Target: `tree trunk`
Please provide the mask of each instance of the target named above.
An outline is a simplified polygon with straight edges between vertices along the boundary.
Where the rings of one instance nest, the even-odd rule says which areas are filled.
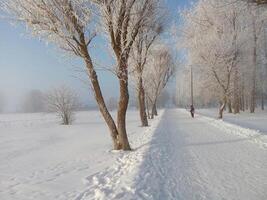
[[[246,96],[245,101],[245,109],[248,110],[249,108],[249,97]]]
[[[114,121],[108,110],[103,97],[96,72],[94,69],[92,61],[90,56],[88,52],[87,46],[84,37],[83,33],[80,37],[81,43],[82,43],[81,47],[81,51],[83,56],[84,62],[85,62],[89,77],[92,85],[95,98],[96,101],[100,111],[109,129],[113,143],[113,147],[116,151],[117,150],[121,149],[122,145],[120,143],[118,139],[118,131]]]
[[[241,107],[241,109],[244,113],[245,109],[245,96],[244,92],[245,90],[244,81],[244,77],[242,77],[242,87],[240,96],[241,102],[240,100]]]
[[[234,110],[234,114],[236,114],[240,112],[239,96],[239,85],[238,70],[237,66],[235,66],[234,79],[234,106],[233,104]]]
[[[253,64],[252,81],[252,87],[250,97],[250,112],[253,113],[255,112],[256,100],[256,77],[257,61],[257,43],[256,26],[254,21],[253,26],[253,37],[254,41],[253,48]]]
[[[138,80],[138,98],[139,108],[139,112],[141,123],[142,126],[144,127],[148,126],[148,121],[146,111],[145,96],[145,92],[144,90],[142,77],[140,76]]]
[[[256,80],[255,76],[253,79],[253,84],[250,96],[250,113],[254,113],[255,111],[256,101],[255,103],[256,95],[256,82],[255,78]],[[254,71],[253,74],[255,74]]]
[[[234,114],[236,114],[240,113],[240,100],[238,96],[239,95],[237,95],[234,105]]]
[[[227,99],[225,96],[220,106],[219,111],[219,117],[217,118],[222,119],[223,117],[223,112],[226,106],[227,100]]]
[[[154,103],[152,109],[152,115],[157,116],[158,115],[156,103]]]
[[[230,98],[228,100],[228,113],[232,113],[232,104]]]
[[[264,102],[265,104],[264,99],[264,91],[262,91],[261,100],[261,109],[264,110]]]
[[[126,114],[128,106],[129,101],[128,82],[128,73],[126,65],[127,62],[125,60],[122,65],[121,63],[119,67],[120,71],[119,79],[120,93],[118,108],[117,117],[117,125],[119,136],[119,140],[123,150],[131,150],[127,135],[126,126]]]
[[[90,78],[94,93],[94,95],[100,111],[105,121],[108,126],[109,130],[110,131],[113,143],[113,148],[116,150],[118,150],[122,148],[122,146],[119,140],[118,139],[118,131],[114,121],[108,110],[103,97],[100,86],[99,84],[97,75],[94,69],[92,69],[92,62],[90,58],[86,58],[88,59],[85,59],[86,65],[88,69]]]
[[[148,119],[151,119],[151,116],[149,106],[149,101],[147,97],[145,96],[146,103],[146,107],[147,115]]]
[[[242,92],[241,100],[240,98],[241,109],[244,113],[245,110],[245,102],[244,97]]]

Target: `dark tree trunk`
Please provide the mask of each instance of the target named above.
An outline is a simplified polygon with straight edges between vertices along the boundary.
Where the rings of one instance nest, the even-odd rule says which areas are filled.
[[[228,100],[228,113],[232,113],[232,104],[230,98]]]
[[[116,150],[118,150],[122,148],[122,146],[119,141],[118,138],[118,131],[114,121],[108,110],[103,97],[101,90],[96,72],[93,67],[92,61],[87,51],[87,47],[85,46],[84,45],[83,51],[84,61],[85,61],[88,72],[90,78],[94,93],[94,95],[100,111],[109,129],[113,143],[113,148]]]
[[[144,127],[148,126],[148,121],[146,111],[145,96],[145,92],[144,90],[142,77],[139,77],[138,82],[138,98],[139,108],[139,112],[141,123],[142,126]]]
[[[251,91],[250,98],[250,113],[255,113],[256,101],[255,103],[256,95],[256,93],[255,95],[256,91],[256,85],[255,87],[256,83],[255,84],[256,80],[253,80],[253,87]]]
[[[146,107],[147,115],[148,119],[151,119],[151,116],[149,106],[149,101],[147,97],[145,98],[146,102]]]
[[[241,101],[240,102],[241,106],[241,110],[244,111],[245,111],[245,97],[244,90],[245,92],[244,82],[244,78],[242,78],[242,87],[240,97]]]
[[[126,126],[126,114],[128,106],[129,101],[128,82],[128,73],[126,65],[127,62],[125,60],[122,65],[121,63],[119,67],[120,71],[119,79],[120,93],[118,108],[117,117],[117,127],[119,135],[119,141],[122,146],[121,148],[124,150],[131,150],[127,135]]]
[[[264,102],[265,104],[264,99],[264,92],[262,90],[261,103],[261,109],[264,110]]]
[[[252,82],[252,87],[250,97],[250,112],[253,113],[255,112],[256,100],[256,77],[257,61],[257,43],[256,26],[254,21],[253,26],[253,37],[254,41],[253,48],[253,63]]]
[[[241,109],[244,113],[245,109],[245,103],[243,93],[242,96],[240,100],[241,108]]]
[[[234,114],[236,114],[240,112],[239,96],[239,85],[238,70],[237,66],[235,66],[234,77],[234,101],[233,106],[234,110]]]
[[[240,99],[238,97],[236,97],[237,99],[235,100],[235,103],[234,103],[234,114],[237,114],[240,113]],[[238,96],[238,95],[237,95]]]
[[[156,103],[154,103],[152,109],[152,115],[157,116],[158,115]]]
[[[245,98],[245,110],[248,110],[249,108],[249,97],[247,95]]]

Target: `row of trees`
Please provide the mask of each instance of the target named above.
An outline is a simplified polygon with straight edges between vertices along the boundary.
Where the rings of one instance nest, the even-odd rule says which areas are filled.
[[[239,113],[242,110],[249,109],[251,113],[255,113],[255,108],[257,104],[257,99],[260,99],[262,109],[264,109],[264,103],[267,93],[267,53],[266,22],[267,18],[266,11],[266,7],[248,3],[241,0],[199,0],[191,9],[183,13],[184,23],[181,29],[183,33],[181,39],[183,44],[182,48],[186,48],[188,61],[188,66],[192,67],[194,72],[196,96],[204,104],[214,103],[216,99],[220,101],[219,118],[223,118],[223,112],[228,104],[229,112]],[[190,73],[187,69],[183,73]],[[179,91],[184,90],[179,87]]]
[[[113,143],[114,149],[130,150],[126,129],[126,114],[129,102],[129,89],[128,87],[130,74],[135,76],[139,100],[140,115],[143,126],[147,126],[146,106],[151,104],[155,112],[156,98],[165,86],[170,76],[171,70],[165,68],[174,68],[171,64],[171,53],[165,48],[162,50],[154,50],[162,59],[158,62],[154,62],[157,58],[153,57],[152,44],[156,42],[163,31],[162,19],[164,18],[162,10],[163,6],[161,0],[90,0],[86,1],[82,0],[45,0],[41,1],[33,0],[4,0],[1,7],[9,16],[8,17],[24,23],[32,33],[33,35],[56,45],[65,52],[69,53],[82,59],[99,109],[109,129]],[[115,122],[109,111],[99,82],[95,65],[92,58],[92,47],[91,43],[96,36],[98,36],[106,39],[112,54],[116,63],[113,69],[119,82],[119,96],[117,110],[117,122]],[[151,81],[144,83],[143,79],[154,79],[155,75],[145,72],[146,67],[148,72],[164,73],[166,74],[156,80],[163,83],[157,84],[157,95],[147,91],[153,90]],[[162,67],[166,70],[158,70],[154,70],[154,67]],[[144,103],[149,96],[148,104]],[[168,63],[167,65],[161,63],[163,62]],[[145,93],[150,94],[145,97]]]

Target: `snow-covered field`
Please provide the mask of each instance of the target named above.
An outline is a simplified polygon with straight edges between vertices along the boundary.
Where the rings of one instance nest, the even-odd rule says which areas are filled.
[[[267,149],[264,138],[257,131],[245,128],[212,118],[197,115],[195,119],[191,118],[187,111],[179,109],[170,109],[160,112],[160,116],[151,122],[151,126],[147,128],[139,128],[139,120],[137,111],[128,111],[128,130],[131,144],[134,150],[130,152],[118,152],[110,151],[111,147],[110,138],[101,118],[98,112],[81,112],[77,114],[77,122],[71,126],[64,126],[58,125],[57,118],[51,114],[20,114],[0,115],[0,199],[9,200],[70,200],[113,200],[143,200],[187,200],[216,199],[267,200]],[[263,113],[260,118],[267,117]],[[260,125],[266,129],[266,125]]]
[[[0,115],[0,200],[28,200],[32,199],[37,200],[72,199],[78,195],[83,187],[83,178],[87,177],[95,173],[102,171],[106,168],[112,166],[116,159],[121,153],[110,152],[112,146],[108,131],[99,113],[94,111],[90,112],[81,112],[76,115],[77,121],[71,126],[66,126],[60,125],[56,116],[52,114],[10,114]],[[144,131],[139,125],[138,114],[135,110],[128,113],[128,130],[130,139],[133,143]]]
[[[267,134],[267,111],[257,110],[256,109],[256,113],[252,114],[248,112],[250,111],[242,112],[239,113],[241,114],[234,114],[228,113],[226,110],[224,113],[224,121],[228,122],[247,128],[257,130],[263,133]],[[195,111],[198,113],[209,117],[216,118],[218,117],[218,109],[200,109]]]

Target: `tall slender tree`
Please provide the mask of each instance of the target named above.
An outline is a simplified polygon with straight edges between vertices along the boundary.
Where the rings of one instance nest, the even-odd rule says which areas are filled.
[[[147,62],[149,56],[150,50],[152,46],[158,38],[163,31],[164,27],[163,22],[164,24],[164,19],[163,15],[158,14],[158,15],[153,14],[158,17],[151,18],[146,27],[142,27],[142,29],[138,34],[135,42],[133,46],[133,50],[131,56],[133,71],[133,75],[136,83],[136,87],[138,100],[139,112],[141,124],[143,126],[148,126],[148,121],[146,111],[145,94],[144,83],[143,78],[144,80],[144,73]],[[156,7],[151,8],[151,12],[158,13],[162,12],[161,11],[158,6]]]
[[[169,81],[174,74],[175,70],[175,64],[173,56],[171,53],[170,49],[165,46],[159,45],[161,46],[154,47],[161,50],[153,50],[153,56],[151,57],[147,67],[144,75],[145,77],[145,84],[144,82],[145,88],[146,97],[148,100],[148,110],[150,106],[151,112],[151,116],[149,117],[153,118],[156,114],[157,116],[157,102],[159,97]]]
[[[130,52],[132,51],[134,43],[139,34],[142,32],[144,27],[149,31],[153,28],[150,25],[150,21],[158,14],[154,11],[158,4],[159,0],[96,0],[98,6],[103,17],[102,19],[104,30],[108,36],[112,49],[115,58],[117,63],[116,68],[116,72],[119,82],[120,93],[118,106],[117,117],[117,126],[119,135],[119,139],[122,141],[123,149],[129,150],[130,146],[128,142],[126,130],[126,112],[128,107],[129,99],[128,83],[129,81],[129,64]]]

